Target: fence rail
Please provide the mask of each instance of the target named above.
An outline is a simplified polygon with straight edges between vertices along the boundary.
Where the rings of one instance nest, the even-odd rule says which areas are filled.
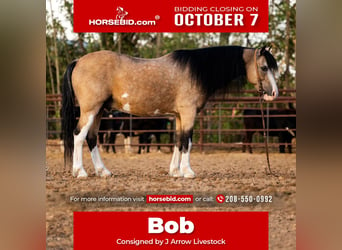
[[[245,129],[243,126],[243,119],[249,117],[262,117],[259,115],[243,115],[243,109],[249,109],[260,110],[259,98],[256,92],[251,90],[247,90],[240,94],[254,95],[252,96],[233,96],[210,99],[202,110],[197,116],[195,122],[193,138],[193,146],[201,151],[209,149],[240,149],[244,145],[250,145],[256,148],[264,148],[263,137],[255,133],[252,143],[243,143],[243,139],[244,135],[247,131],[262,132],[262,129]],[[60,142],[57,140],[61,138],[61,119],[59,113],[61,106],[61,95],[56,95],[46,94],[46,137],[48,146],[60,146]],[[158,132],[167,133],[175,133],[175,127],[174,120],[171,116],[149,117],[135,117],[129,116],[127,117],[121,117],[103,118],[103,120],[113,119],[114,120],[159,119],[170,118],[170,124],[167,129],[159,130],[107,130],[110,132],[126,132],[132,135],[145,132],[154,133]],[[272,110],[276,110],[280,107],[284,108],[289,104],[295,105],[296,101],[296,90],[286,90],[282,89],[278,91],[284,96],[279,96],[276,100],[270,103],[263,103],[266,115],[267,109]],[[269,142],[269,146],[275,150],[281,144],[276,137],[270,137]],[[161,144],[153,143],[152,146],[158,146],[169,147],[174,145],[165,137]],[[293,114],[287,115],[269,115],[269,117],[297,117]],[[286,129],[269,129],[269,132],[286,131]],[[149,144],[131,143],[131,146],[145,146]],[[116,143],[115,146],[125,146],[121,143]],[[102,144],[111,146],[112,144],[106,143]],[[296,132],[296,129],[291,130]],[[294,150],[296,145],[293,145]]]

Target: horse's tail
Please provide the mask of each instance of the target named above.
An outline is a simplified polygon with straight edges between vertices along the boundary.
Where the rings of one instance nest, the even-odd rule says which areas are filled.
[[[62,130],[64,146],[64,164],[72,161],[72,156],[74,145],[73,136],[73,132],[76,127],[76,119],[75,110],[74,105],[75,107],[75,100],[74,102],[75,97],[72,85],[71,77],[73,70],[76,65],[77,61],[75,60],[67,66],[66,71],[64,75],[64,80],[62,90],[63,90],[62,97],[62,107],[61,111],[62,123]]]

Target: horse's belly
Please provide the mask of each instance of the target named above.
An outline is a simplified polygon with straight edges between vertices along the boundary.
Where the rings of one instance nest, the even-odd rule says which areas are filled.
[[[114,97],[113,108],[119,110],[123,112],[129,113],[140,116],[156,116],[166,114],[173,114],[175,111],[174,98],[170,96],[156,95],[147,94],[143,91],[139,93],[133,92],[134,93],[125,92],[118,96]]]

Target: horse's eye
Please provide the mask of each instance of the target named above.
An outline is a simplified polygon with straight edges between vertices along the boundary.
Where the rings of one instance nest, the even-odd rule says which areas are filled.
[[[267,72],[268,68],[267,66],[262,66],[261,69],[262,71]]]

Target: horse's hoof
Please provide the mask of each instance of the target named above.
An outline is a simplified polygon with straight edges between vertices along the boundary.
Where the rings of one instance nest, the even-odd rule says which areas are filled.
[[[182,170],[181,173],[182,171],[182,176],[185,178],[195,178],[195,173],[190,169],[185,169],[185,171]]]
[[[96,170],[96,174],[97,176],[106,178],[107,177],[111,177],[113,175],[109,170],[105,168],[101,168],[101,169]]]
[[[195,178],[196,174],[195,176],[194,170],[193,172],[191,168],[183,168],[185,169],[181,169],[181,172],[184,177],[184,178],[188,178],[192,179],[190,178]]]
[[[73,172],[73,176],[77,178],[87,178],[88,176],[86,172],[82,167],[81,169],[75,170]]]
[[[184,175],[184,178],[195,178],[195,176],[196,176],[194,172],[186,172],[188,173],[184,173],[183,177]]]
[[[86,174],[79,174],[77,177],[77,179],[84,179],[88,178],[88,175]]]
[[[196,177],[195,174],[184,174],[184,178],[195,178]]]
[[[177,169],[178,170],[174,170],[170,172],[169,171],[169,175],[172,177],[178,178],[179,177],[183,177],[182,173]]]

